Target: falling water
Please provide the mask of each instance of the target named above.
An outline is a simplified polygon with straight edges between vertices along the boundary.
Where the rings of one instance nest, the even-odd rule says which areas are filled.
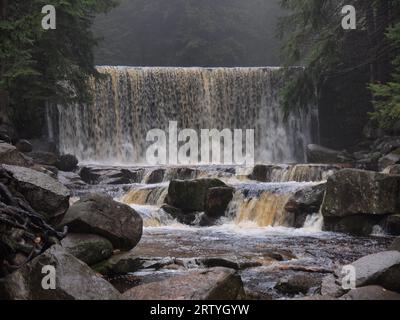
[[[177,121],[180,129],[188,128],[197,130],[204,129],[255,129],[255,160],[260,162],[283,163],[305,161],[305,146],[312,142],[313,128],[316,124],[316,110],[312,109],[293,114],[285,122],[279,101],[279,90],[284,82],[283,71],[278,68],[220,68],[214,69],[192,68],[144,68],[122,67],[99,67],[99,71],[107,76],[104,80],[93,81],[94,95],[94,103],[87,105],[58,106],[55,116],[49,117],[57,121],[50,127],[59,130],[55,134],[61,153],[73,153],[83,162],[119,163],[145,163],[145,155],[148,145],[146,138],[148,130],[156,128],[167,130],[169,121]]]

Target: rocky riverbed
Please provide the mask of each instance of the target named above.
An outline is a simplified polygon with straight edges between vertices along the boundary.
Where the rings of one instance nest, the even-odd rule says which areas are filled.
[[[1,261],[0,297],[6,299],[311,299],[398,299],[400,258],[398,241],[394,237],[400,234],[398,198],[400,189],[400,177],[395,173],[396,163],[389,163],[382,173],[360,169],[358,163],[349,160],[350,155],[311,146],[312,159],[327,162],[312,164],[258,165],[248,168],[233,166],[171,166],[167,167],[78,165],[77,160],[71,155],[60,156],[47,152],[30,150],[28,142],[15,145],[0,143],[1,175],[1,205],[0,209]],[[44,265],[52,265],[56,271],[56,290],[45,290],[42,285]],[[343,267],[351,263],[356,269],[353,289],[341,286],[347,282]]]

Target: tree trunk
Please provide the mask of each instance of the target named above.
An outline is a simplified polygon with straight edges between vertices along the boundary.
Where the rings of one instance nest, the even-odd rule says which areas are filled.
[[[8,107],[8,92],[2,88],[0,86],[0,130],[3,131],[5,126],[6,127],[9,125],[10,121],[9,122]],[[5,19],[6,16],[7,0],[0,0],[0,18],[1,20]],[[1,79],[4,73],[4,63],[0,61],[0,79]]]
[[[371,56],[370,58],[374,58],[372,56],[375,55],[373,51],[375,50],[376,46],[376,41],[375,32],[376,34],[375,16],[374,9],[372,5],[368,4],[366,10],[366,23],[368,35],[369,45],[371,52],[370,54]],[[376,80],[377,66],[375,59],[372,59],[370,65],[370,82],[375,82]]]
[[[379,43],[376,48],[377,60],[377,78],[376,80],[382,83],[386,83],[390,79],[391,69],[390,47],[386,35],[387,30],[390,25],[390,21],[389,0],[382,0],[378,2],[376,22],[376,36]]]

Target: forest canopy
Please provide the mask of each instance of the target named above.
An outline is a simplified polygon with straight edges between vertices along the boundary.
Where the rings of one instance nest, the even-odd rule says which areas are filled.
[[[98,42],[91,29],[93,20],[96,14],[109,10],[117,3],[113,0],[21,0],[0,0],[0,117],[0,125],[6,124],[10,115],[16,124],[20,124],[25,120],[32,125],[32,116],[37,114],[31,109],[40,108],[47,102],[58,102],[87,101],[90,96],[88,78],[98,75],[95,67],[93,49]],[[53,5],[57,11],[56,30],[46,30],[42,28],[42,20],[44,16],[41,9],[47,5]]]

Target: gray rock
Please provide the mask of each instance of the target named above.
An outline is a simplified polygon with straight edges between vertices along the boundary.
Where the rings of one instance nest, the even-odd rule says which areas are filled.
[[[195,180],[172,180],[169,185],[168,192],[168,204],[169,204],[184,211],[195,212],[193,211],[201,212],[205,212],[206,198],[209,189],[217,187],[226,187],[225,183],[217,179],[197,179]]]
[[[58,181],[52,178],[47,175],[28,168],[7,165],[3,165],[3,168],[13,176],[19,183],[15,186],[15,191],[21,193],[29,203],[33,209],[42,214],[47,221],[54,224],[60,222],[69,206],[70,191]]]
[[[393,242],[389,248],[390,251],[400,251],[400,237],[397,237]]]
[[[388,289],[400,289],[400,280],[399,278],[397,284],[395,283],[390,284],[386,280],[393,276],[396,271],[400,272],[400,252],[396,251],[388,251],[366,256],[356,261],[351,264],[355,269],[356,275],[356,286],[361,287],[369,285],[381,285]]]
[[[321,290],[321,294],[324,296],[337,297],[335,298],[342,296],[345,292],[342,287],[338,284],[337,279],[334,274],[330,274],[328,275],[322,279]]]
[[[43,173],[49,176],[54,179],[57,179],[58,173],[58,169],[55,167],[36,164],[35,164],[29,168],[42,173]]]
[[[303,294],[307,294],[310,289],[317,287],[321,284],[321,280],[311,275],[301,274],[297,274],[299,275],[294,275],[287,278],[281,279],[279,281],[275,286],[276,290],[284,294],[290,295]]]
[[[394,137],[386,136],[379,139],[377,139],[372,147],[373,149],[382,154],[387,154],[394,150],[398,148],[400,148],[400,137]]]
[[[70,172],[74,171],[77,167],[79,161],[78,160],[74,155],[66,154],[68,155],[64,155],[60,156],[59,160],[58,160],[56,165],[59,170],[66,172]]]
[[[322,214],[326,217],[343,217],[361,214],[372,215],[380,215],[395,214],[399,212],[399,204],[398,200],[400,189],[400,176],[392,176],[370,171],[366,171],[354,169],[346,169],[336,173],[328,179],[326,192],[322,206]]]
[[[379,170],[381,171],[388,167],[389,166],[395,165],[400,163],[400,149],[397,149],[382,157],[379,161]]]
[[[358,215],[354,215],[343,217],[324,217],[323,226],[323,231],[329,231],[348,234],[356,236],[370,236],[373,232],[375,226],[379,226],[385,218],[385,216],[377,215],[370,215],[360,214]]]
[[[107,260],[100,263],[94,266],[93,265],[93,269],[100,273],[104,275],[111,276],[126,275],[126,274],[135,272],[143,268],[143,259],[134,252],[130,251],[125,253],[118,254],[113,256]]]
[[[323,199],[325,192],[326,187],[326,183],[323,183],[312,186],[308,186],[303,188],[290,197],[285,206],[285,210],[296,215],[294,227],[298,228],[302,228],[305,222],[308,215],[319,212]]]
[[[274,169],[281,169],[278,167],[276,167],[272,165],[266,165],[258,164],[254,166],[254,167],[251,174],[248,177],[249,179],[262,182],[269,182],[272,180],[271,176]]]
[[[78,174],[71,172],[66,172],[60,171],[57,176],[58,179],[61,183],[67,187],[72,189],[76,189],[81,187],[86,186],[86,184],[81,178]]]
[[[196,213],[192,212],[184,212],[180,209],[171,206],[167,204],[161,205],[161,209],[168,214],[174,219],[178,221],[180,223],[188,225],[192,225],[195,222],[196,218]]]
[[[32,157],[34,162],[38,164],[49,166],[56,166],[58,162],[58,158],[56,154],[51,152],[43,152],[37,151],[39,152],[32,152],[28,155],[31,157]]]
[[[97,184],[106,185],[117,185],[135,183],[140,183],[142,179],[143,175],[143,169],[133,170],[128,169],[108,168],[82,167],[79,172],[80,177],[85,183],[97,185]]]
[[[69,208],[60,226],[68,226],[70,232],[79,233],[88,233],[100,235],[110,240],[115,249],[129,250],[136,246],[142,235],[143,221],[139,214],[132,208],[124,204],[114,201],[110,196],[98,194],[92,194],[84,197]]]
[[[147,184],[155,184],[163,182],[164,177],[166,170],[162,168],[158,169],[156,169],[150,172],[146,177],[144,182]]]
[[[346,155],[342,152],[334,150],[321,146],[313,144],[311,144],[307,146],[307,158],[308,162],[313,163],[332,163],[330,164],[339,163],[345,163],[353,161]]]
[[[30,165],[28,159],[21,154],[17,149],[16,147],[10,144],[2,142],[0,142],[0,164],[14,165],[18,166],[22,166],[26,167]]]
[[[400,300],[400,294],[387,290],[382,287],[378,286],[367,286],[365,287],[357,288],[352,290],[340,298],[342,300],[371,300],[375,301],[380,300]]]
[[[61,246],[54,246],[47,251],[5,278],[0,281],[0,296],[5,299],[14,300],[117,300],[121,297],[118,291],[112,285],[102,278],[97,275],[84,263],[65,251]],[[46,275],[42,273],[42,268],[47,265],[55,266],[56,276],[56,286],[55,290],[46,290],[42,288],[42,279]]]
[[[214,188],[210,188],[207,193],[206,197],[205,210],[206,215],[213,218],[218,218],[224,215],[227,208],[229,204],[233,198],[234,188],[228,187],[218,187]]]
[[[23,140],[19,140],[15,145],[18,151],[25,153],[28,153],[32,151],[33,150],[33,146],[32,145],[29,141],[25,140],[21,139]]]
[[[382,173],[392,175],[400,175],[400,165],[396,164],[398,165],[391,165],[385,168],[382,172]]]
[[[113,247],[110,241],[102,237],[97,235],[87,234],[77,234],[69,233],[61,242],[61,244],[64,249],[75,257],[89,265],[92,265],[98,263],[111,257],[113,252]]]
[[[225,268],[210,268],[212,269],[190,271],[185,275],[173,277],[162,281],[149,283],[132,288],[123,294],[123,298],[127,300],[235,300],[244,293],[243,284],[241,278],[234,270]]]

